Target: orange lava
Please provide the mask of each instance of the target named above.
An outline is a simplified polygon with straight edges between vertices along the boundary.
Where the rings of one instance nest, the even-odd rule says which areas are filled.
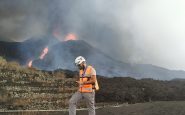
[[[45,48],[44,48],[39,58],[42,60],[42,58],[43,60],[45,56],[48,52],[48,47],[47,47]]]

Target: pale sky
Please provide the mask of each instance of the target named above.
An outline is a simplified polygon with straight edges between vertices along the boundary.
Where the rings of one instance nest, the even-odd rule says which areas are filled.
[[[129,24],[127,28],[130,29],[134,38],[136,43],[135,46],[140,50],[138,55],[134,56],[132,57],[140,57],[141,59],[137,58],[136,61],[143,63],[149,63],[157,65],[171,69],[181,69],[185,70],[185,1],[183,0],[139,0],[137,3],[133,4],[133,6],[129,12],[128,21]]]

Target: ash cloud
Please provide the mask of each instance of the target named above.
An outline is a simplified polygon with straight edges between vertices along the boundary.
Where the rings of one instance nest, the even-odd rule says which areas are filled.
[[[48,23],[47,16],[48,18],[48,12],[46,8],[48,6],[48,2],[47,1],[43,2],[43,0],[31,0],[27,1],[23,0],[13,0],[15,1],[9,0],[1,0],[0,3],[0,17],[1,15],[0,22],[0,32],[1,40],[8,41],[22,41],[28,39],[32,37],[38,37],[46,34],[47,33]]]
[[[31,0],[27,1],[23,0],[0,0],[0,28],[1,28],[0,32],[1,40],[10,41],[22,41],[33,37],[38,38],[45,35],[52,34],[53,30],[57,28],[62,36],[70,32],[73,32],[77,34],[79,39],[82,39],[105,52],[115,59],[131,63],[145,63],[152,64],[172,69],[185,69],[185,49],[183,44],[185,40],[184,28],[185,26],[185,10],[184,6],[185,2],[181,0],[130,0],[79,0]]]

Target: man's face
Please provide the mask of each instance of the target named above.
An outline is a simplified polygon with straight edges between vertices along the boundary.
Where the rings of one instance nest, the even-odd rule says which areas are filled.
[[[84,64],[82,63],[76,66],[78,66],[78,70],[79,68],[80,70],[85,68]]]

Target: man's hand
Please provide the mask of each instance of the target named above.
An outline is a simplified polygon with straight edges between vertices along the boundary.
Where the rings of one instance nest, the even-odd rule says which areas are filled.
[[[75,81],[80,85],[83,85],[84,83],[79,81]]]

